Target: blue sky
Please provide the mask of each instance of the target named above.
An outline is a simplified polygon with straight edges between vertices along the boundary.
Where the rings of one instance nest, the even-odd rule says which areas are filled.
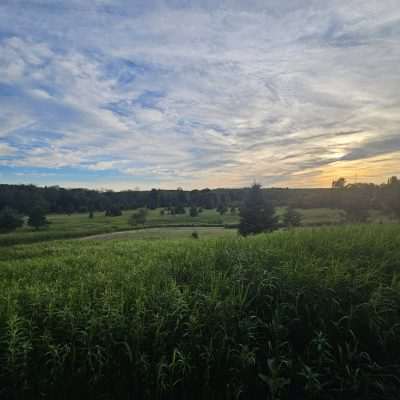
[[[245,186],[256,180],[266,186],[314,187],[329,186],[332,179],[342,175],[351,180],[381,182],[389,176],[400,175],[400,7],[398,0],[330,0],[227,0],[223,1],[197,0],[91,0],[1,0],[0,5],[0,182],[116,189],[231,187]]]

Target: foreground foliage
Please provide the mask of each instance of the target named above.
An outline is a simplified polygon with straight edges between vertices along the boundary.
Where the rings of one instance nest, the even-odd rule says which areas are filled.
[[[242,239],[165,241],[62,242],[3,248],[0,255],[0,397],[6,399],[20,398],[167,399],[248,399],[397,399],[400,391],[400,226],[366,225],[362,227],[342,227],[326,229],[302,229]]]

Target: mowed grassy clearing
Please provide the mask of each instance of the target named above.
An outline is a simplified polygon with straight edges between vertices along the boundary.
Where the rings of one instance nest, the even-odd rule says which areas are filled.
[[[242,239],[238,237],[198,240],[191,239],[152,241],[130,240],[106,241],[65,241],[5,247],[0,254],[0,398],[47,399],[128,399],[137,398],[160,399],[397,399],[400,391],[400,226],[392,224],[299,229]]]
[[[134,230],[130,231],[101,234],[82,238],[79,240],[124,240],[128,239],[135,240],[157,240],[186,239],[190,238],[194,239],[192,235],[194,232],[198,235],[197,239],[202,239],[216,237],[227,237],[237,235],[237,229],[226,229],[222,227],[162,227],[160,228],[151,228]]]

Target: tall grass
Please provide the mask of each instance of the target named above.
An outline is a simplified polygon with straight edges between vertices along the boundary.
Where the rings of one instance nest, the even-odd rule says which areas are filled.
[[[400,388],[400,226],[363,226],[297,230],[243,239],[160,241],[63,242],[3,248],[0,256],[0,398],[47,399],[91,398],[96,399],[249,399],[397,399]]]

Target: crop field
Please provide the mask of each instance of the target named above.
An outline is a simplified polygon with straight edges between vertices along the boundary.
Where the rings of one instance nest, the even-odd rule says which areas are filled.
[[[134,211],[128,210],[123,212],[123,216],[113,217],[106,217],[103,212],[96,212],[93,219],[89,219],[87,213],[83,214],[78,213],[69,215],[63,214],[50,214],[47,217],[51,224],[45,229],[41,229],[37,231],[27,226],[18,229],[14,232],[5,234],[0,234],[0,246],[38,242],[50,240],[75,238],[115,232],[125,231],[135,229],[128,222],[130,216]],[[205,210],[196,217],[191,217],[188,213],[181,215],[160,214],[160,209],[149,210],[145,227],[161,227],[165,226],[172,227],[196,226],[211,227],[236,225],[239,221],[239,215],[237,211],[233,214],[228,211],[225,215],[220,215],[215,209],[211,210]],[[303,225],[307,226],[333,224],[339,224],[343,219],[343,212],[335,209],[309,209],[299,210],[303,217]],[[382,218],[380,214],[372,211],[371,215],[373,221],[380,221]],[[282,215],[285,208],[277,208],[277,214]]]
[[[159,240],[71,240],[2,247],[0,253],[0,399],[340,399],[398,399],[400,391],[400,226],[395,224],[294,229],[246,238],[221,236],[201,239]]]

